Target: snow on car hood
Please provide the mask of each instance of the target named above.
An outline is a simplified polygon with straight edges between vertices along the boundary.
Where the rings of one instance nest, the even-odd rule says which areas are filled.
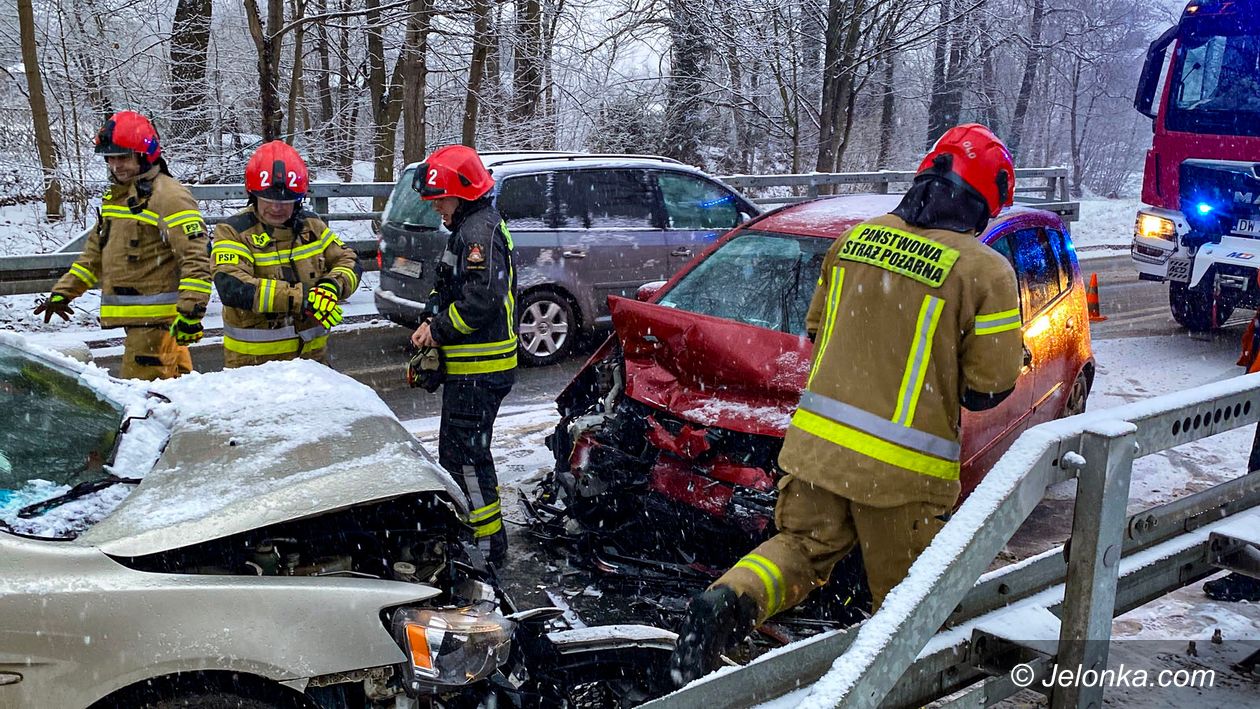
[[[298,360],[212,373],[187,375],[179,379],[147,383],[148,390],[168,399],[175,412],[164,452],[140,485],[105,518],[79,536],[73,543],[94,546],[117,556],[138,556],[170,550],[274,524],[412,493],[443,492],[462,505],[458,489],[446,473],[436,466],[371,389],[314,361]]]
[[[702,426],[715,426],[745,433],[782,437],[799,400],[809,368],[812,344],[805,338],[718,318],[613,296],[609,301],[614,328],[621,342],[626,371],[626,396]]]

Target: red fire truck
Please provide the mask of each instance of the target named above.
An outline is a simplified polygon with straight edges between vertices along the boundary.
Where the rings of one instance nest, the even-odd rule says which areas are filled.
[[[1142,280],[1168,281],[1170,306],[1176,322],[1193,331],[1211,330],[1223,324],[1236,307],[1260,308],[1260,73],[1260,0],[1194,0],[1187,5],[1179,22],[1150,44],[1134,103],[1137,110],[1153,119],[1153,142],[1146,158],[1142,198],[1144,205],[1138,212],[1131,254]]]

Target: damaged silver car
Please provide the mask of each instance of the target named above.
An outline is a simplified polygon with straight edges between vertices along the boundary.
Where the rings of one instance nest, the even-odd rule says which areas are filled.
[[[497,587],[464,526],[465,498],[371,390],[317,363],[296,361],[150,383],[114,380],[98,369],[32,346],[17,336],[0,333],[0,707],[200,707],[627,706],[659,695],[668,682],[661,671],[673,644],[673,633],[645,626],[565,628],[558,609],[519,610]]]

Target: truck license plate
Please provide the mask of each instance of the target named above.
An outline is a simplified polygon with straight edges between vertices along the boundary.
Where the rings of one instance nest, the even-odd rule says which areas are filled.
[[[1234,233],[1252,236],[1260,236],[1260,219],[1238,219],[1233,231]]]
[[[423,263],[409,260],[402,257],[395,257],[390,270],[396,273],[413,278],[419,278],[423,270]]]

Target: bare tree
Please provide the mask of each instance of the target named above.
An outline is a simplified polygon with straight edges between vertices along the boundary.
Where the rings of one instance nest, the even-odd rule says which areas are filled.
[[[56,146],[53,142],[39,61],[34,14],[31,0],[17,0],[18,17],[20,28],[20,39],[27,93],[36,139],[36,146],[44,176],[44,190],[45,214],[50,221],[60,220],[62,216],[61,186],[56,174],[58,160]]]
[[[213,4],[211,0],[177,0],[170,39],[170,104],[172,135],[176,138],[187,138],[205,133],[208,127],[206,116],[206,72]]]

